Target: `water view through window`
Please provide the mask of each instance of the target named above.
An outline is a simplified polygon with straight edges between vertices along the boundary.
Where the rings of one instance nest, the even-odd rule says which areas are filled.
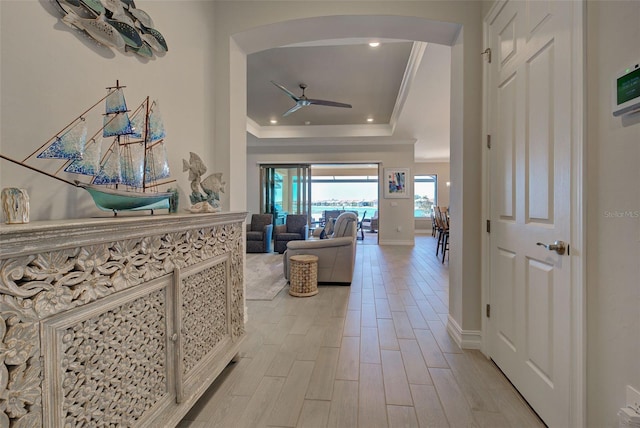
[[[429,217],[432,215],[434,206],[437,204],[437,175],[416,175],[414,178],[414,217]]]
[[[313,221],[319,221],[322,217],[324,210],[343,210],[358,212],[358,218],[361,220],[366,211],[366,218],[371,218],[378,209],[378,176],[332,176],[330,177],[312,177],[311,192],[311,214]]]

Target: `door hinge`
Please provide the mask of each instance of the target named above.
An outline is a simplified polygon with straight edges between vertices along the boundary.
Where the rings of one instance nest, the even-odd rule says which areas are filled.
[[[486,220],[486,232],[489,233],[490,233],[490,227],[491,229],[490,223],[491,225],[490,220]]]
[[[491,62],[491,50],[490,48],[486,48],[481,54],[482,55],[487,55],[486,57],[488,61],[489,65]]]
[[[491,149],[491,136],[489,133],[487,136],[487,148],[490,149]]]
[[[487,304],[486,307],[486,317],[489,318],[490,318],[490,304]]]

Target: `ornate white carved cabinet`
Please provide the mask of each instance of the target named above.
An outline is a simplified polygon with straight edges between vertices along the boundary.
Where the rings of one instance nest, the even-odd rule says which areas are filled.
[[[237,353],[244,334],[243,264],[244,252],[242,226],[246,212],[132,217],[44,222],[0,227],[0,427],[127,426],[174,426]]]

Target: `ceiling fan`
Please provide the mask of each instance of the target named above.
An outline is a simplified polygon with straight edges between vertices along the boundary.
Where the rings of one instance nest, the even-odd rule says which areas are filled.
[[[287,116],[303,107],[311,105],[322,105],[327,106],[349,108],[353,107],[349,104],[317,99],[310,99],[306,97],[305,92],[307,85],[303,83],[300,83],[299,86],[302,90],[302,94],[299,98],[291,92],[285,87],[273,81],[270,82],[283,91],[291,98],[297,103],[295,105],[283,114],[283,118]]]

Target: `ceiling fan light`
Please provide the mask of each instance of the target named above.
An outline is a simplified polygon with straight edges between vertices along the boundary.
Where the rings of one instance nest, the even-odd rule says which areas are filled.
[[[369,42],[369,46],[372,47],[378,47],[380,44],[380,42],[376,41],[371,41],[373,42]]]

